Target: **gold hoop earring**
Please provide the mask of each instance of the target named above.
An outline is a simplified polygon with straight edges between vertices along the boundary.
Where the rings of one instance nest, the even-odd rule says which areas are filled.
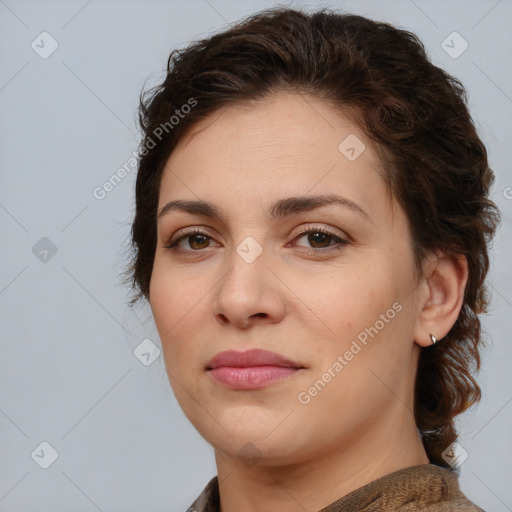
[[[436,336],[435,336],[431,333],[429,333],[430,338],[433,346],[434,345],[436,344],[438,340],[437,340]]]

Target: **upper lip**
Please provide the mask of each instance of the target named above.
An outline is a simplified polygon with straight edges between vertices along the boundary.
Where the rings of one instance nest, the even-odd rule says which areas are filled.
[[[214,356],[207,364],[207,370],[225,366],[234,367],[250,367],[268,365],[286,367],[302,368],[302,366],[296,362],[287,358],[280,354],[260,349],[251,349],[243,352],[232,350],[221,352]]]

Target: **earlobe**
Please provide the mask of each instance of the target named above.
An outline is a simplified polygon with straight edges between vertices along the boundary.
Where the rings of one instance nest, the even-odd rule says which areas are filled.
[[[448,333],[458,318],[463,302],[465,289],[468,277],[468,266],[466,257],[460,254],[450,255],[440,253],[426,271],[425,283],[427,291],[426,298],[420,306],[420,311],[415,332],[415,342],[423,347],[434,345],[442,340]]]

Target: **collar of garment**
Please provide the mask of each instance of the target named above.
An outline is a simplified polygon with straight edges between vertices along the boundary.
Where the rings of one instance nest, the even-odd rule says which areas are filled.
[[[402,469],[379,478],[351,492],[325,507],[317,512],[386,512],[390,511],[411,512],[421,511],[436,512],[460,511],[469,512],[485,512],[466,498],[459,488],[457,473],[452,469],[445,468],[432,464],[423,464]],[[218,477],[214,476],[206,486],[187,512],[220,512],[220,499]]]

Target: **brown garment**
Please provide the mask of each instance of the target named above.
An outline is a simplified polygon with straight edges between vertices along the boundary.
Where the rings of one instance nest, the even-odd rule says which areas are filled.
[[[466,498],[459,488],[457,473],[453,469],[448,469],[432,464],[423,464],[402,469],[377,479],[353,491],[322,509],[318,512],[424,512],[447,512],[451,511],[480,512],[485,512]],[[216,475],[208,484],[187,512],[220,512],[218,479]]]

